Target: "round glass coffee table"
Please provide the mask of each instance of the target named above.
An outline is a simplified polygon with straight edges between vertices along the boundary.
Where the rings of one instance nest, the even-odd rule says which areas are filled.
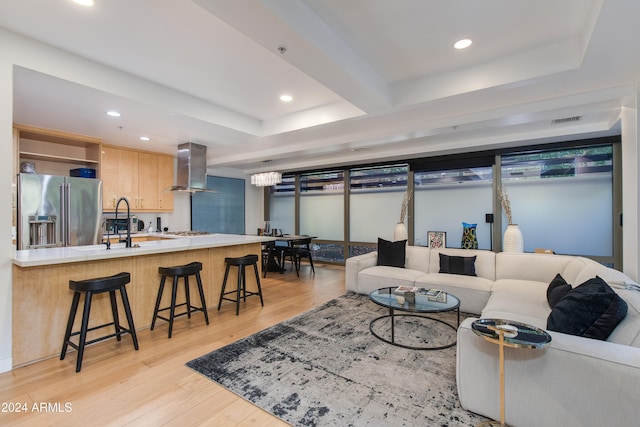
[[[438,350],[448,348],[456,345],[456,340],[444,345],[425,347],[421,347],[402,344],[396,341],[395,332],[395,319],[411,317],[429,320],[439,322],[456,331],[460,323],[460,300],[452,294],[441,292],[436,296],[426,294],[428,290],[424,290],[415,292],[414,302],[410,302],[409,299],[401,295],[394,294],[394,290],[398,287],[385,287],[371,292],[369,296],[374,303],[389,309],[389,314],[378,317],[374,319],[370,322],[369,329],[373,336],[387,343],[400,347],[417,350]],[[453,311],[457,311],[457,325],[453,325],[443,320],[436,318],[423,315],[426,313],[440,313]],[[385,338],[374,331],[374,325],[384,319],[390,319],[390,339]],[[404,314],[396,314],[396,310],[401,312]]]

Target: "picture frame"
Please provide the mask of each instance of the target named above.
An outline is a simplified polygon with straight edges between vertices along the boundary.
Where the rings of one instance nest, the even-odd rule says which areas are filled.
[[[428,247],[437,249],[446,247],[446,232],[440,231],[427,231],[427,237]]]

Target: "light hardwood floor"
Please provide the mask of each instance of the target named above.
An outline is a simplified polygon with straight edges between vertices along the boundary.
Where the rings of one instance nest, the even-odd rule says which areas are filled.
[[[226,302],[219,313],[215,307],[209,310],[210,325],[206,327],[202,313],[194,314],[191,319],[180,317],[174,321],[173,338],[167,339],[167,323],[160,321],[153,332],[146,328],[138,332],[140,350],[134,351],[130,336],[125,336],[119,344],[114,338],[86,348],[81,373],[75,373],[76,352],[72,350],[62,362],[56,357],[0,374],[0,425],[31,426],[245,426],[283,426],[288,425],[249,403],[185,366],[186,362],[308,310],[345,293],[343,266],[317,265],[315,277],[310,274],[308,265],[303,264],[299,279],[292,270],[284,274],[270,273],[262,282],[265,306],[261,308],[258,297],[249,298],[236,317],[234,303]],[[217,301],[207,301],[210,307],[217,306]]]

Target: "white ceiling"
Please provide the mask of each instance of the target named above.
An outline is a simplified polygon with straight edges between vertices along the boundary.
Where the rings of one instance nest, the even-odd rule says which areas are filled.
[[[14,122],[80,133],[102,138],[106,143],[175,154],[178,144],[189,140],[208,146],[208,166],[233,167],[249,172],[270,169],[281,171],[426,156],[464,150],[493,148],[528,140],[549,141],[614,134],[622,106],[635,96],[635,84],[640,78],[640,28],[635,21],[640,14],[640,2],[632,0],[231,0],[96,0],[94,8],[84,8],[68,0],[0,1],[0,28],[50,46],[54,56],[90,63],[71,78],[46,65],[14,67]],[[453,43],[463,37],[473,38],[473,45],[462,52],[452,48]],[[580,121],[553,126],[552,119],[581,115]],[[122,117],[114,119],[103,114],[110,109],[120,110]],[[293,102],[285,104],[278,99],[283,92],[293,95]],[[140,135],[150,136],[151,142],[138,141]]]

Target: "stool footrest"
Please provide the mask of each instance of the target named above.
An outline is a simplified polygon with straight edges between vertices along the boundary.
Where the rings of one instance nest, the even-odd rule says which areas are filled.
[[[237,294],[237,291],[233,290],[235,291],[227,292],[223,293],[221,299],[234,302],[238,301],[236,299],[232,299],[224,296],[226,295],[233,294]],[[261,295],[259,294],[261,293],[252,291],[247,291],[246,294],[241,294],[240,299],[244,299],[246,295],[246,297],[257,295]]]
[[[205,312],[205,309],[192,306],[190,311],[187,311],[179,313],[174,313],[174,318],[190,314],[196,312]],[[159,314],[156,314],[155,318],[165,320],[166,322],[170,322],[171,320]],[[168,307],[163,309],[159,309],[158,312],[168,310],[172,307]],[[186,303],[177,305],[175,306],[177,307],[181,305],[186,305]]]
[[[123,327],[119,325],[120,331],[118,334],[114,333],[97,338],[85,342],[85,346],[98,342],[125,334],[131,334],[131,330]],[[70,340],[66,340],[67,344],[73,348],[77,350],[79,349],[79,345],[74,343]],[[70,335],[75,336],[80,334],[80,332],[76,332]],[[104,326],[110,326],[115,325],[112,323],[103,325]],[[98,329],[98,327],[94,328],[88,330],[88,331]]]

